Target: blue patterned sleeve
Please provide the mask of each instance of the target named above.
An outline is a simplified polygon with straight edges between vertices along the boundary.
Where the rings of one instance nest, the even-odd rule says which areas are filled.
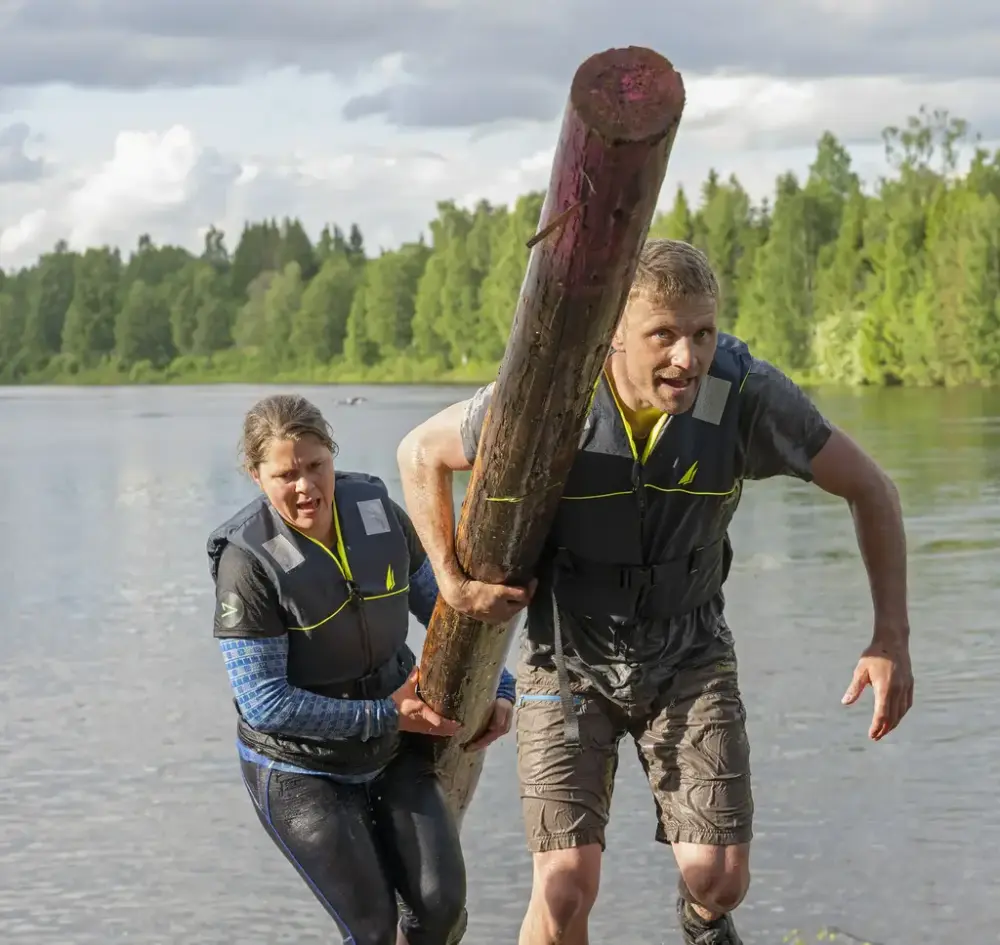
[[[248,724],[257,731],[329,738],[359,738],[363,740],[380,736],[398,725],[398,713],[392,700],[346,700],[324,697],[290,685],[287,679],[288,636],[224,639],[219,641],[232,688],[241,713]]]
[[[216,577],[216,608],[214,634],[219,640],[226,667],[239,710],[248,724],[259,731],[329,738],[374,738],[398,725],[398,715],[392,700],[362,701],[327,698],[290,685],[287,678],[288,632],[282,618],[276,591],[267,576],[251,557],[240,549],[229,544],[222,554]]]
[[[410,577],[409,605],[412,613],[425,628],[429,623],[438,594],[438,584],[429,560],[425,558],[422,564]],[[501,674],[496,697],[506,699],[512,703],[516,701],[516,687],[515,678],[504,668]]]
[[[432,568],[429,559],[425,557],[423,562],[415,572],[410,575],[409,582],[410,587],[408,600],[410,611],[425,628],[429,623],[438,595],[438,585]]]
[[[498,699],[502,698],[512,703],[516,703],[516,678],[503,667],[496,695]]]

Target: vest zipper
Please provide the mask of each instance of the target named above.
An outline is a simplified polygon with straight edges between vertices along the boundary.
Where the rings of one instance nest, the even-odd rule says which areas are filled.
[[[373,670],[372,664],[373,660],[370,636],[364,600],[358,584],[352,580],[348,580],[347,584],[351,601],[357,609],[361,636],[361,646],[364,662],[364,674],[366,675]]]
[[[640,526],[643,520],[646,508],[646,497],[644,489],[643,465],[639,459],[634,462],[632,473],[632,484],[634,489],[639,510]]]

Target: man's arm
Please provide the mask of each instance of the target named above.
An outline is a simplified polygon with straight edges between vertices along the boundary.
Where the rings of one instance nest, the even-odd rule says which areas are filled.
[[[475,460],[479,437],[492,390],[489,384],[469,400],[452,405],[421,424],[404,437],[396,451],[406,505],[414,527],[431,563],[442,595],[452,607],[460,612],[491,623],[505,623],[514,617],[530,600],[530,590],[504,585],[492,585],[473,580],[463,571],[456,557],[454,539],[453,472],[471,470]]]
[[[396,452],[406,508],[417,536],[442,587],[459,582],[465,578],[456,560],[454,543],[455,525],[453,497],[453,475],[455,471],[466,471],[472,468],[476,456],[467,457],[462,434],[463,423],[469,424],[468,414],[475,408],[473,399],[453,404],[416,427],[402,439]],[[486,402],[481,410],[485,416]]]
[[[835,428],[828,441],[812,461],[814,483],[825,491],[845,499],[852,513],[859,547],[869,579],[874,611],[874,627],[871,643],[862,653],[842,701],[846,706],[855,703],[868,685],[872,686],[875,702],[869,737],[878,741],[895,728],[912,706],[914,687],[909,650],[909,622],[907,608],[906,553],[905,534],[898,492],[890,477],[845,433]]]
[[[844,432],[834,428],[828,441],[811,462],[814,483],[824,491],[846,501],[853,517],[858,544],[868,575],[874,610],[874,629],[873,644],[891,648],[906,647],[909,637],[909,625],[907,601],[907,569],[905,533],[899,494],[892,480],[866,452]]]
[[[866,452],[849,437],[826,420],[799,387],[770,364],[758,361],[744,386],[741,405],[741,420],[745,477],[759,479],[777,475],[791,475],[813,483],[827,493],[845,499],[852,514],[860,553],[869,578],[874,614],[872,642],[863,652],[843,701],[846,705],[857,701],[867,684],[874,686],[876,705],[869,737],[878,740],[895,728],[912,704],[913,684],[908,646],[909,628],[907,605],[905,532],[898,493],[891,479]]]

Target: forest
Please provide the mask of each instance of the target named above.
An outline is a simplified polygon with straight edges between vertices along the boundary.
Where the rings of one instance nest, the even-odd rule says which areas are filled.
[[[62,241],[27,268],[0,274],[0,383],[477,382],[493,378],[506,344],[544,194],[528,192],[511,206],[439,204],[426,233],[394,250],[370,252],[357,225],[328,225],[313,239],[297,219],[248,222],[231,247],[224,232],[209,227],[199,254],[142,236],[131,253],[108,245],[73,251]],[[768,359],[804,383],[824,385],[984,386],[1000,382],[1000,151],[991,154],[971,138],[967,123],[942,111],[924,110],[882,133],[890,173],[866,183],[853,171],[849,152],[832,133],[823,133],[804,181],[787,172],[776,181],[772,198],[755,205],[737,179],[709,172],[696,197],[676,187],[672,207],[656,216],[649,234],[687,240],[705,250],[721,280],[720,328],[744,338],[758,356]]]

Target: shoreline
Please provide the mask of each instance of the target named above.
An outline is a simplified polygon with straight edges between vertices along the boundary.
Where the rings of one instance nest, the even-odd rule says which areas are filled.
[[[250,369],[190,370],[172,371],[170,367],[158,370],[123,371],[99,367],[69,374],[48,375],[42,371],[13,382],[0,380],[0,389],[51,387],[189,387],[228,386],[290,386],[299,385],[341,387],[357,386],[380,387],[478,387],[497,380],[499,365],[492,369],[480,366],[439,372],[414,370],[397,373],[377,370],[324,368],[273,372]],[[891,384],[837,383],[808,372],[786,371],[787,376],[802,389],[835,391],[843,393],[894,390],[990,391],[1000,387],[1000,378],[986,382],[948,385],[942,384]]]

